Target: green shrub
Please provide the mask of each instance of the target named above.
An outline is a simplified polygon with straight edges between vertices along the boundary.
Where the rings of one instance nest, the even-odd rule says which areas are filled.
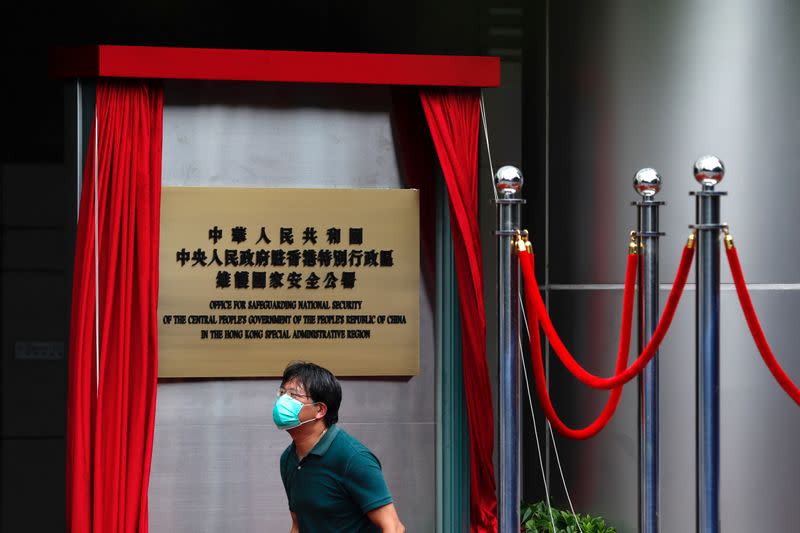
[[[580,533],[579,529],[571,512],[552,508],[553,519],[557,528],[554,532],[547,506],[545,502],[539,502],[534,504],[522,503],[521,508],[521,531],[528,533]],[[577,514],[577,518],[583,533],[616,533],[616,529],[606,525],[603,518]]]

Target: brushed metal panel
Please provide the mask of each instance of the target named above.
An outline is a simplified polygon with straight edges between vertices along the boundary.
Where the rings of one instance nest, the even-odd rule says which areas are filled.
[[[210,532],[289,531],[290,519],[278,468],[279,457],[289,442],[288,436],[275,428],[271,421],[271,407],[277,382],[266,381],[232,381],[173,383],[159,385],[149,500],[150,527],[155,532]]]
[[[254,532],[289,530],[288,508],[278,469],[279,456],[290,442],[287,434],[275,428],[271,420],[271,408],[278,382],[274,380],[232,380],[160,384],[150,490],[150,524],[153,531],[187,532],[208,531]],[[432,422],[398,423],[390,413],[383,422],[343,422],[343,426],[376,453],[382,462],[388,483],[397,502],[409,531],[427,531],[435,518],[435,428]],[[357,382],[343,381],[345,398],[351,385],[380,389],[382,384]]]
[[[401,187],[389,120],[390,96],[386,87],[338,87],[169,81],[165,91],[163,185],[188,186],[319,187]],[[289,443],[288,435],[275,429],[270,418],[278,382],[274,379],[160,382],[159,386],[150,496],[150,524],[153,532],[288,531],[290,518],[278,470],[279,455]],[[431,531],[435,513],[434,346],[432,303],[423,284],[420,293],[420,374],[409,380],[343,379],[343,401],[340,411],[340,421],[362,437],[380,456],[408,531]]]
[[[661,525],[663,531],[691,531],[694,526],[694,373],[694,292],[686,292],[660,352],[661,438]],[[590,512],[602,515],[621,532],[637,531],[638,443],[637,405],[638,391],[635,379],[626,387],[616,414],[606,429],[588,441],[574,441],[555,435],[569,490],[578,512]],[[550,297],[553,320],[571,352],[587,369],[601,375],[610,375],[613,371],[620,325],[621,290],[597,291],[552,291]],[[556,408],[564,421],[573,426],[582,426],[592,421],[605,405],[607,393],[589,389],[573,378],[555,356],[550,355],[551,391]],[[566,503],[555,460],[551,455],[550,472],[550,487],[556,503],[566,509]],[[634,338],[631,354],[636,352]],[[666,293],[661,294],[662,301],[666,301]]]
[[[697,188],[691,175],[691,163],[702,154],[713,152],[725,161],[728,174],[718,188],[730,193],[722,201],[722,219],[731,223],[749,283],[797,283],[800,278],[794,247],[782,245],[792,238],[799,214],[794,204],[800,190],[800,182],[794,178],[800,157],[797,147],[800,113],[794,89],[800,80],[798,59],[786,51],[797,49],[800,5],[792,2],[601,2],[573,1],[550,3],[549,128],[550,280],[557,284],[621,283],[624,270],[624,236],[635,224],[631,179],[635,170],[649,165],[659,170],[665,181],[658,198],[668,203],[661,211],[662,239],[661,282],[670,283],[690,223],[694,222],[694,202],[686,193]],[[775,385],[756,353],[730,286],[722,294],[722,479],[721,512],[724,531],[787,530],[795,521],[790,515],[797,492],[791,482],[800,470],[793,444],[800,429],[797,409]],[[661,352],[661,527],[664,532],[691,531],[695,529],[695,406],[694,291],[688,291]],[[605,487],[606,494],[588,493],[579,467],[569,466],[580,506],[606,513],[622,531],[636,531],[635,460],[629,466],[621,444],[608,444],[603,434],[588,443],[565,443],[562,458],[582,464],[590,478],[609,475],[608,463],[634,473],[617,497],[616,476]],[[796,381],[800,380],[792,324],[800,299],[800,292],[759,291],[753,295],[778,358]],[[618,315],[619,305],[603,292],[553,292],[552,301],[567,322],[586,320],[592,310]],[[580,416],[576,409],[584,395],[555,363],[552,378],[567,415]],[[596,345],[614,353],[613,334],[570,332],[572,343]],[[553,469],[550,480],[554,493],[559,482]],[[722,281],[731,281],[723,258]],[[606,355],[601,360],[609,370],[614,362]],[[595,400],[593,413],[603,401]],[[709,22],[715,29],[709,39]]]
[[[635,171],[644,166],[656,167],[665,179],[658,199],[668,202],[662,210],[662,229],[669,234],[663,245],[662,278],[675,270],[681,242],[694,218],[694,204],[686,193],[697,188],[690,170],[695,158],[710,151],[723,159],[729,172],[718,188],[729,192],[722,204],[722,219],[732,224],[740,246],[749,282],[800,282],[794,253],[773,243],[792,237],[800,212],[793,206],[800,191],[800,181],[795,178],[800,160],[796,139],[800,133],[800,109],[794,89],[800,81],[800,64],[790,51],[800,47],[800,37],[794,29],[800,21],[800,4],[793,2],[763,3],[745,0],[726,2],[593,2],[573,0],[550,5],[550,175],[551,279],[553,283],[622,282],[624,236],[635,223],[635,212],[627,203],[635,198],[630,182]],[[714,38],[708,38],[709,21],[713,21]],[[723,270],[723,281],[729,281],[729,274]],[[775,260],[760,261],[766,255]]]
[[[735,293],[728,291],[722,293],[721,352],[721,480],[720,509],[722,529],[727,532],[742,533],[758,530],[767,531],[792,531],[796,522],[795,508],[798,496],[797,479],[800,474],[800,461],[797,454],[797,443],[800,439],[800,410],[777,384],[759,356],[743,317]],[[800,335],[790,319],[800,313],[800,291],[760,291],[753,293],[753,301],[776,358],[795,383],[800,383],[800,359],[796,356]]]
[[[308,86],[226,82],[168,81],[165,90],[163,184],[170,186],[305,187],[397,187],[400,183],[389,116],[391,104],[389,89],[385,87],[346,87],[315,85]]]
[[[733,291],[722,291],[721,360],[721,513],[723,530],[736,533],[758,530],[781,531],[793,523],[792,509],[796,494],[796,478],[800,469],[795,443],[800,437],[800,415],[796,406],[777,385],[759,357]],[[662,531],[691,531],[695,528],[695,405],[694,290],[685,294],[660,354],[661,434],[661,505],[660,522]],[[602,514],[621,531],[636,531],[637,500],[636,433],[636,385],[632,384],[627,388],[617,414],[607,429],[590,441],[571,441],[555,436],[575,506],[581,511]],[[588,369],[608,374],[612,366],[619,319],[602,319],[597,327],[590,326],[592,317],[619,315],[620,291],[552,291],[551,296],[553,319],[567,344]],[[800,363],[794,355],[799,336],[784,319],[800,310],[800,291],[755,291],[752,296],[776,356],[795,382],[800,381]],[[587,423],[601,409],[606,397],[581,385],[551,356],[551,389],[555,404],[565,421]],[[550,479],[555,502],[565,505],[555,465],[552,461]],[[535,452],[529,433],[526,457]],[[667,293],[662,290],[661,299],[665,302]]]
[[[614,418],[599,435],[587,441],[574,441],[563,438],[556,434],[557,444],[566,480],[577,512],[601,514],[621,532],[635,530],[637,491],[637,392],[635,386],[626,387]],[[578,361],[590,371],[602,375],[612,375],[616,356],[620,322],[621,290],[602,291],[553,291],[550,297],[552,319],[564,342]],[[550,358],[550,387],[553,404],[563,421],[572,427],[583,427],[594,419],[602,409],[608,396],[607,392],[589,389],[573,378],[553,354]],[[554,505],[567,508],[555,460],[551,456],[550,471],[550,486]]]

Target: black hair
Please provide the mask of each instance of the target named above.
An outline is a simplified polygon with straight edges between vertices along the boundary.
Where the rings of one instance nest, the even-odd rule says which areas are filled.
[[[282,387],[289,381],[295,379],[301,384],[313,402],[322,402],[328,407],[324,420],[326,427],[330,427],[338,421],[338,412],[341,402],[342,395],[340,383],[330,371],[316,364],[307,362],[295,362],[288,365],[284,371],[281,382]]]

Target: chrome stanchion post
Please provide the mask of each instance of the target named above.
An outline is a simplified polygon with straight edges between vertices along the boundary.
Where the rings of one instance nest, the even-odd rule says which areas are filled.
[[[499,533],[518,533],[520,528],[520,381],[520,360],[518,347],[519,327],[518,305],[519,266],[517,253],[513,246],[519,233],[520,215],[520,205],[524,202],[520,197],[523,178],[519,169],[511,166],[503,166],[496,172],[495,181],[498,195],[499,227],[496,233],[498,237],[498,283],[499,397]]]
[[[659,272],[658,267],[659,237],[664,234],[659,232],[659,207],[665,203],[654,199],[661,187],[661,177],[652,167],[638,170],[634,177],[634,188],[642,197],[642,202],[634,202],[638,209],[638,234],[641,246],[639,258],[638,327],[638,347],[640,353],[650,340],[659,320]],[[639,377],[639,529],[640,533],[657,533],[659,512],[659,406],[658,360],[657,354],[645,368]]]
[[[718,533],[720,528],[719,507],[720,462],[719,367],[720,291],[720,231],[724,226],[720,221],[720,197],[726,194],[713,189],[723,179],[725,170],[722,161],[711,154],[698,159],[694,166],[694,177],[702,186],[702,190],[690,193],[696,197],[696,229],[698,233],[698,243],[696,273],[697,286],[696,307],[697,402],[696,407],[697,443],[697,533]]]

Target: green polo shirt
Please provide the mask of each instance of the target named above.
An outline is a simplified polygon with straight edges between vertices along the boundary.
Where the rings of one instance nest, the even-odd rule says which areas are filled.
[[[287,494],[290,511],[296,514],[300,533],[369,533],[381,531],[367,518],[366,513],[393,502],[384,478],[379,460],[361,443],[336,425],[332,425],[307,456],[299,461],[293,442],[283,453],[280,460],[281,477]]]

